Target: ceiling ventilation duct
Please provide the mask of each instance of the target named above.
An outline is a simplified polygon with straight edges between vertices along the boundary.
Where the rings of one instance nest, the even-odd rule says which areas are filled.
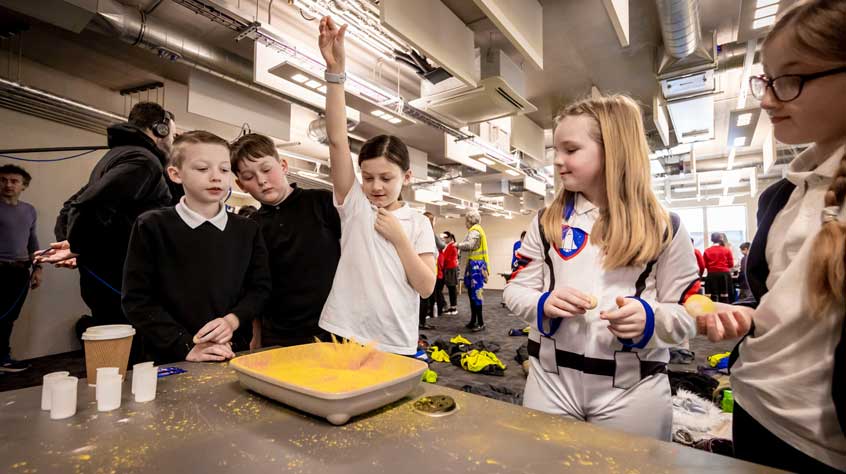
[[[685,143],[714,139],[714,109],[713,94],[715,90],[715,76],[716,67],[715,38],[712,33],[706,42],[701,31],[698,0],[656,0],[664,45],[658,68],[657,75],[678,142]]]

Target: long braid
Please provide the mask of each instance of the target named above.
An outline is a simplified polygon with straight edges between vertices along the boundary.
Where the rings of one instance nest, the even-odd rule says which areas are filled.
[[[846,194],[846,153],[838,166],[837,173],[825,195],[824,201],[825,205],[821,217],[823,224],[813,243],[808,275],[809,310],[814,317],[821,317],[829,312],[833,306],[843,306],[846,302],[845,292],[846,288],[846,223],[839,218]]]

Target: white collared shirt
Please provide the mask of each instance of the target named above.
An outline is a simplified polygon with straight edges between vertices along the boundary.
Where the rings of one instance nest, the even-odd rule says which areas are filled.
[[[807,314],[807,279],[811,254],[814,249],[815,238],[821,227],[821,211],[825,207],[824,197],[846,148],[842,146],[829,157],[819,157],[815,148],[808,149],[791,162],[787,179],[796,185],[786,205],[777,215],[769,232],[765,256],[770,269],[767,281],[768,292],[761,299],[755,313],[755,334],[743,341],[739,348],[740,357],[732,369],[732,386],[735,399],[753,418],[783,441],[813,458],[841,470],[846,469],[846,442],[837,420],[831,392],[835,350],[844,322],[842,305],[834,308],[827,314]],[[840,220],[846,218],[846,209],[841,209]]]
[[[376,342],[381,350],[406,355],[415,354],[417,349],[419,316],[419,294],[410,284],[395,246],[375,230],[377,210],[366,198],[360,183],[356,180],[341,206],[335,202],[341,221],[341,254],[331,292],[322,311],[319,327],[345,338],[355,338],[359,343]],[[405,205],[391,212],[399,221],[417,254],[437,254],[432,226],[426,217]]]
[[[767,287],[771,288],[794,259],[808,236],[815,235],[820,228],[821,218],[821,211],[824,206],[824,197],[831,179],[835,176],[843,151],[843,146],[831,156],[819,156],[816,147],[811,147],[795,158],[789,165],[786,178],[796,186],[784,208],[778,213],[773,222],[768,237],[765,253],[770,272],[766,281]]]
[[[228,219],[228,215],[226,211],[226,206],[222,204],[220,206],[220,210],[213,218],[209,219],[192,210],[187,206],[185,196],[184,195],[175,206],[175,210],[179,216],[191,229],[195,229],[207,221],[221,231],[225,230]]]

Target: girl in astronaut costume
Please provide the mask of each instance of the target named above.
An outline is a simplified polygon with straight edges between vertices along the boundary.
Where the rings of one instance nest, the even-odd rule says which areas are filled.
[[[586,99],[563,109],[556,118],[554,136],[556,149],[555,168],[561,179],[561,187],[553,204],[532,221],[503,297],[509,309],[532,324],[529,340],[530,369],[524,394],[524,406],[641,435],[670,441],[672,422],[671,392],[666,369],[670,348],[695,335],[696,325],[681,304],[699,289],[698,269],[689,235],[676,217],[665,212],[651,191],[648,152],[639,106],[625,95]]]

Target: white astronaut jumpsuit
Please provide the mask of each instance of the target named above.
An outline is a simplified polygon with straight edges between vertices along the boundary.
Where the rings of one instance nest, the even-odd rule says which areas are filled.
[[[672,424],[671,392],[666,370],[669,354],[668,349],[695,335],[695,320],[685,312],[682,303],[699,289],[698,269],[689,235],[676,216],[672,216],[674,236],[671,243],[655,261],[642,266],[603,270],[600,248],[593,245],[589,235],[600,211],[580,194],[566,210],[560,249],[545,242],[538,218],[534,219],[519,251],[513,274],[504,292],[504,299],[510,311],[533,325],[529,335],[530,369],[524,394],[524,406],[535,409],[663,440],[670,440]],[[599,318],[600,312],[617,309],[616,296],[637,297],[646,309],[647,321],[643,337],[624,343],[608,330],[609,323]],[[598,304],[596,308],[576,317],[560,319],[543,317],[543,305],[550,289],[570,287],[596,297]]]

